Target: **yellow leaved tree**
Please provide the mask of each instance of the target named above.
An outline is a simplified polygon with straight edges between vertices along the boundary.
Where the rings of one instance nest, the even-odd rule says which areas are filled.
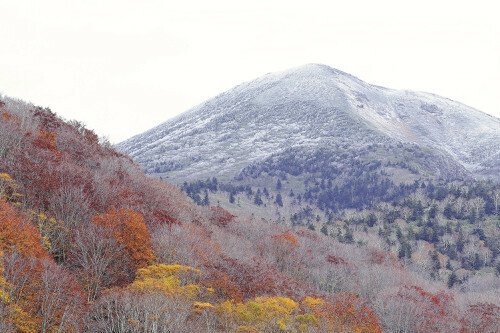
[[[166,296],[178,297],[193,300],[202,293],[202,289],[199,285],[191,283],[199,280],[200,271],[190,267],[178,265],[171,265],[162,264],[158,265],[152,265],[137,271],[137,275],[135,280],[129,287],[130,289],[141,292],[150,293],[160,293]]]
[[[4,198],[8,201],[14,201],[18,198],[22,196],[22,195],[17,192],[18,188],[18,187],[17,183],[13,180],[9,174],[5,173],[0,173],[0,198]]]
[[[229,329],[236,327],[237,330],[251,332],[253,330],[263,331],[290,330],[294,322],[293,315],[298,314],[299,304],[291,299],[284,297],[258,297],[253,300],[245,303],[239,303],[235,304],[231,301],[227,301],[220,304],[217,308],[219,316]]]
[[[10,291],[13,287],[6,280],[4,276],[3,254],[0,250],[0,331],[6,331],[36,332],[36,323],[23,309],[19,307],[11,295]]]

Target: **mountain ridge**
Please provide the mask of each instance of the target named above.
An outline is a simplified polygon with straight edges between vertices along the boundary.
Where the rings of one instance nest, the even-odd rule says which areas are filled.
[[[145,167],[147,173],[169,177],[172,182],[180,182],[191,177],[202,178],[208,175],[229,178],[248,165],[289,147],[322,144],[354,144],[400,142],[417,144],[438,149],[450,155],[475,176],[494,175],[499,168],[500,162],[495,142],[500,142],[500,120],[494,117],[455,101],[429,93],[394,90],[369,84],[351,75],[324,65],[309,64],[291,70],[268,74],[249,82],[243,83],[143,133],[133,137],[117,145],[119,149],[129,154]],[[492,159],[493,168],[483,164]]]

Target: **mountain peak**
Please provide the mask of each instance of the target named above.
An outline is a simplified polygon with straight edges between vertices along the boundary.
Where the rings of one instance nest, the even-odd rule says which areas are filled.
[[[310,72],[311,74],[324,75],[342,75],[347,76],[352,78],[356,78],[354,76],[350,74],[335,68],[329,66],[324,64],[314,63],[310,63],[295,68],[298,71]]]
[[[350,74],[334,68],[327,65],[315,63],[309,63],[307,64],[291,68],[287,70],[279,72],[266,74],[266,76],[256,79],[257,82],[262,79],[269,78],[280,80],[288,79],[295,80],[300,79],[298,78],[313,80],[334,80],[343,77],[361,82],[362,81]]]
[[[286,71],[268,74],[249,82],[244,83],[209,100],[181,115],[118,145],[121,150],[129,154],[146,167],[147,172],[167,176],[175,176],[178,182],[188,178],[212,175],[223,178],[232,176],[250,164],[268,157],[272,154],[292,147],[345,146],[359,146],[375,143],[407,143],[420,145],[439,150],[456,160],[470,171],[476,173],[486,170],[488,174],[495,174],[500,168],[499,145],[500,139],[500,121],[465,105],[432,94],[393,90],[370,85],[351,75],[322,64],[307,64]]]
[[[309,73],[314,75],[315,74],[330,74],[334,72],[341,72],[327,65],[316,63],[309,63],[303,65],[292,68],[285,71],[285,72],[296,73]]]

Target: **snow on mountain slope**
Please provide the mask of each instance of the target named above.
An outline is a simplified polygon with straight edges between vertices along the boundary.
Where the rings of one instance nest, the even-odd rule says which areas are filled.
[[[127,153],[143,165],[148,173],[169,177],[174,182],[210,177],[230,178],[244,167],[287,148],[298,146],[359,145],[399,141],[428,146],[446,152],[472,172],[494,175],[500,168],[500,120],[457,102],[428,93],[392,90],[368,84],[348,74],[324,65],[310,64],[283,72],[269,74],[250,82],[244,83],[146,132],[120,143],[117,148]]]

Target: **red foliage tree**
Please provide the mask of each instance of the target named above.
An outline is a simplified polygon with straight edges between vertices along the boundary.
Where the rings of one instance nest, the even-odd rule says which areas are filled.
[[[207,261],[205,264],[205,270],[203,282],[206,285],[215,289],[219,300],[228,299],[232,299],[239,301],[250,298],[263,295],[272,295],[277,294],[279,286],[276,281],[278,277],[272,269],[261,264],[256,260],[253,265],[242,263],[235,259],[227,257],[226,255],[220,255],[220,257],[213,261]]]
[[[328,262],[334,265],[348,265],[348,263],[344,258],[330,254],[327,257],[327,262]]]
[[[454,306],[454,300],[452,295],[446,292],[432,293],[418,286],[403,286],[398,290],[396,295],[390,296],[385,299],[385,308],[380,312],[384,313],[384,326],[391,331],[401,331],[436,332],[446,332],[458,330],[458,320]]]
[[[462,333],[471,333],[475,332],[492,333],[498,332],[500,325],[500,307],[494,304],[490,303],[477,303],[469,306],[467,310],[461,320],[462,327],[460,331]]]
[[[235,217],[235,216],[229,213],[229,212],[222,208],[217,206],[211,206],[210,209],[211,213],[210,220],[211,221],[217,225],[222,227],[226,227]]]
[[[307,310],[317,318],[320,331],[329,332],[364,332],[381,333],[380,321],[375,312],[368,306],[357,296],[353,294],[345,292],[337,295],[328,301],[321,299],[314,299],[307,297],[303,304],[305,305]]]

